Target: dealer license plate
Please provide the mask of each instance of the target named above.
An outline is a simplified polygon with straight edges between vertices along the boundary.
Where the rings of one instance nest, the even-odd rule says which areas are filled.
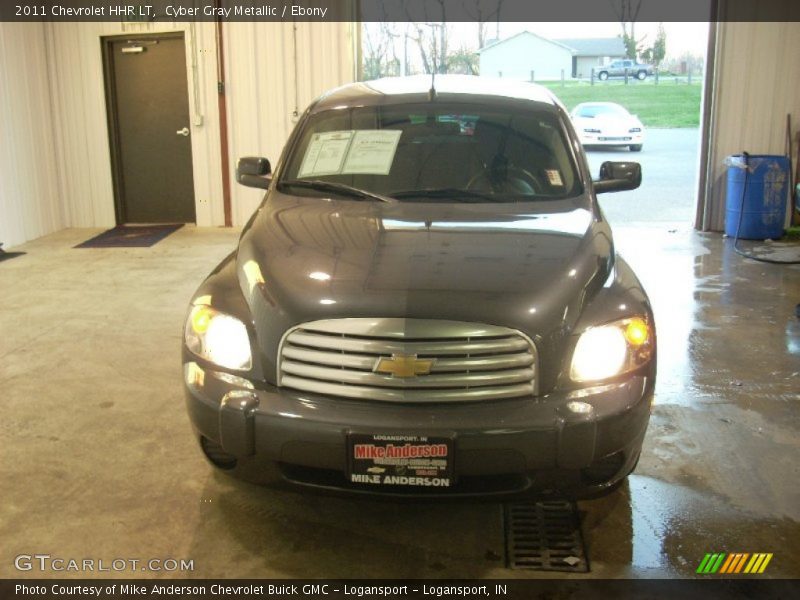
[[[445,437],[433,437],[396,434],[349,434],[347,439],[348,465],[348,477],[351,482],[379,486],[405,486],[446,488],[453,486],[453,439]]]

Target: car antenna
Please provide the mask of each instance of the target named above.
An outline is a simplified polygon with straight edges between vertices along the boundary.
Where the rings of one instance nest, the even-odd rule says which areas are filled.
[[[432,75],[431,82],[431,87],[428,93],[428,97],[431,102],[435,100],[436,99],[435,78],[435,69],[433,69],[431,75]]]

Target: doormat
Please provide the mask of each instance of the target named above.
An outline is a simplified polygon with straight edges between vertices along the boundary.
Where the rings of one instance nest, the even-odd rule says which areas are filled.
[[[5,261],[3,260],[8,260],[15,257],[20,256],[25,254],[25,252],[6,252],[1,249],[0,250],[0,262]]]
[[[98,248],[121,247],[148,247],[152,246],[183,226],[183,224],[167,224],[163,225],[144,225],[140,226],[130,225],[118,226],[102,233],[74,247],[76,248]]]

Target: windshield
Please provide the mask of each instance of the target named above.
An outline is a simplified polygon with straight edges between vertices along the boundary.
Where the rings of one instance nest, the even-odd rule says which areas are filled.
[[[279,184],[291,188],[291,193],[302,195],[331,195],[335,187],[320,182],[340,184],[403,201],[471,202],[512,201],[570,197],[581,191],[575,167],[556,113],[546,109],[533,109],[520,112],[487,109],[473,104],[465,105],[438,102],[434,104],[412,104],[328,110],[310,117],[288,161]]]
[[[616,105],[587,105],[579,108],[577,112],[577,117],[592,118],[599,116],[611,116],[624,117],[628,116],[628,112],[620,106]]]

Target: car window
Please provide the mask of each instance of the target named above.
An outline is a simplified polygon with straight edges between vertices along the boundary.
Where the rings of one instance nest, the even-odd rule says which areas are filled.
[[[630,115],[624,108],[614,105],[586,105],[578,107],[576,112],[576,116],[586,118],[592,118],[600,116],[609,116],[626,117]]]
[[[549,109],[529,109],[519,113],[470,105],[437,103],[351,108],[325,111],[309,117],[289,157],[281,182],[299,179],[318,180],[342,184],[379,194],[411,201],[424,198],[413,193],[447,190],[455,192],[437,200],[446,201],[474,201],[478,193],[492,201],[507,201],[574,196],[582,191],[574,163],[565,140],[558,114]],[[321,195],[313,190],[298,189],[292,193]],[[457,190],[472,191],[472,195],[458,196]]]

